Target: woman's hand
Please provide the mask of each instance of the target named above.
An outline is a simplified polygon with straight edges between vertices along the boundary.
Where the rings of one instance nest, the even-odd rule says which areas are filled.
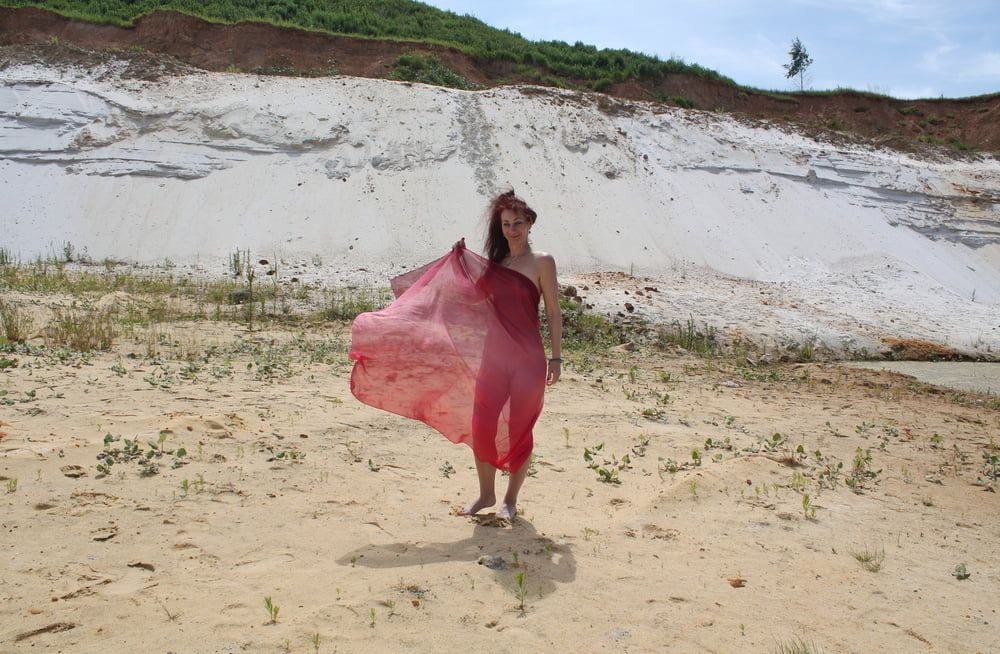
[[[556,383],[560,379],[561,373],[561,360],[549,360],[546,379],[546,385],[550,386]]]
[[[462,249],[465,249],[465,241],[464,237],[458,241],[454,244],[452,250],[454,251],[458,251]]]

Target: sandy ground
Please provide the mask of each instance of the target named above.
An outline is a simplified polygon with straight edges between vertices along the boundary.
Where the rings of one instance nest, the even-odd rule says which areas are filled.
[[[550,391],[536,433],[536,460],[523,492],[520,517],[511,525],[451,515],[476,487],[471,454],[422,425],[362,406],[349,395],[345,327],[256,333],[213,322],[166,326],[158,342],[139,336],[119,339],[112,352],[83,357],[48,349],[4,355],[17,364],[0,372],[0,470],[4,565],[0,595],[0,651],[310,652],[319,633],[319,652],[484,651],[764,652],[797,637],[825,652],[991,652],[1000,638],[997,496],[976,483],[992,438],[1000,433],[1000,411],[980,397],[944,391],[893,373],[811,364],[758,367],[651,350],[569,355],[565,378]],[[164,453],[157,474],[142,477],[137,462],[118,462],[101,478],[96,467],[106,434],[147,442],[165,435],[165,450],[186,449],[177,469]],[[602,445],[594,464],[616,472],[619,483],[602,483],[584,459],[584,448]],[[854,557],[866,551],[885,554],[879,571],[866,571]],[[847,487],[858,447],[872,456]],[[839,460],[844,468],[832,484],[820,474]],[[264,597],[279,607],[277,622],[270,625]],[[802,507],[805,493],[816,508],[811,518]],[[952,574],[961,563],[971,575],[962,581]],[[524,581],[523,609],[515,585],[521,573]],[[630,466],[614,467],[628,453]]]

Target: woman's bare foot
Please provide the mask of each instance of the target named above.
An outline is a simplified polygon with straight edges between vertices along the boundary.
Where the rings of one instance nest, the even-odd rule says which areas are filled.
[[[495,496],[487,497],[480,496],[476,501],[468,505],[460,515],[474,515],[483,509],[493,506],[496,502]]]
[[[504,503],[497,512],[497,517],[510,521],[513,521],[517,514],[517,510],[515,505]]]

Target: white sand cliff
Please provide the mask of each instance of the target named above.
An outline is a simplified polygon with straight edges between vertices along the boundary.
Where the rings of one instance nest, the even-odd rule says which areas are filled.
[[[385,285],[387,276],[438,257],[461,235],[478,242],[487,197],[510,185],[539,211],[535,247],[555,253],[565,280],[589,287],[583,294],[596,309],[615,314],[629,301],[640,315],[665,322],[690,318],[774,346],[814,339],[842,351],[878,351],[883,337],[922,338],[950,345],[967,354],[996,359],[1000,344],[1000,162],[989,158],[932,161],[868,147],[820,142],[775,125],[747,123],[726,115],[614,101],[598,96],[527,87],[465,92],[405,83],[351,78],[304,79],[196,72],[152,82],[121,79],[113,64],[93,69],[16,64],[0,72],[0,244],[26,260],[70,243],[96,260],[107,257],[147,264],[170,262],[221,275],[228,254],[238,247],[285,260],[302,279]],[[598,287],[591,273],[629,272],[637,279],[606,276]],[[649,285],[659,292],[624,294]]]

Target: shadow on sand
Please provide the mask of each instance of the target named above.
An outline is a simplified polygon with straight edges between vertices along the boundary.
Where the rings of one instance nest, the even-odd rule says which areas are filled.
[[[473,518],[476,524],[470,537],[459,541],[443,543],[396,543],[364,546],[344,554],[336,562],[341,565],[352,565],[374,568],[390,568],[416,566],[453,561],[478,563],[492,570],[498,584],[513,594],[516,588],[515,575],[521,571],[532,598],[544,598],[556,590],[558,584],[570,583],[575,577],[576,565],[570,545],[557,543],[547,537],[540,536],[530,522],[518,517],[509,528],[506,523],[489,514]]]

